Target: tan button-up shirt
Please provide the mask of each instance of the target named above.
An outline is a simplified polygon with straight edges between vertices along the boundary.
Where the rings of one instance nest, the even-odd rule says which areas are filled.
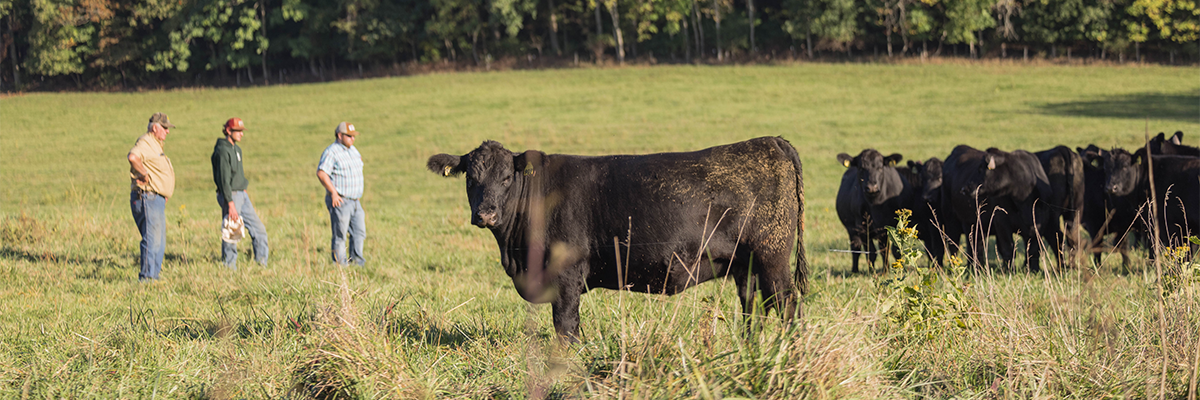
[[[130,153],[139,157],[148,172],[147,183],[143,185],[139,185],[136,178],[136,170],[130,166],[131,190],[138,190],[154,192],[166,198],[170,198],[173,194],[175,183],[175,176],[171,162],[163,150],[163,143],[150,133],[146,133],[138,139]]]

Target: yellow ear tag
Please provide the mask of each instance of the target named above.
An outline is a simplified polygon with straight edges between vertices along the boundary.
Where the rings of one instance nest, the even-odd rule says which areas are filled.
[[[526,165],[523,171],[523,175],[526,176],[533,176],[535,173],[535,171],[531,164],[526,164]]]
[[[443,170],[443,176],[450,176],[452,169],[452,167],[450,166],[445,166]]]
[[[851,163],[851,161],[849,160],[845,160],[844,159],[843,164],[845,167],[849,167]]]

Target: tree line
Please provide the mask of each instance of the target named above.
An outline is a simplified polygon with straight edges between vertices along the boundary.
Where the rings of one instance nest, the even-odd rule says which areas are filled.
[[[785,57],[895,57],[938,56],[1026,58],[1084,57],[1117,61],[1196,62],[1200,41],[1200,8],[1195,0],[0,0],[0,84],[4,90],[30,88],[48,81],[83,87],[112,87],[137,85],[226,83],[269,84],[272,80],[321,79],[402,65],[490,65],[498,60],[554,60],[570,62],[718,62]]]

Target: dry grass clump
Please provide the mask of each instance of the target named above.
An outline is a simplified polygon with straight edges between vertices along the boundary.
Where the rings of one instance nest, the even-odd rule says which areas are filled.
[[[320,309],[311,332],[304,337],[306,351],[295,370],[296,390],[302,395],[318,399],[385,398],[405,398],[428,397],[409,377],[402,349],[393,347],[381,327],[376,322],[359,318],[360,313],[355,304],[356,294],[350,288],[343,269],[336,302]]]
[[[584,367],[593,375],[581,377],[581,388],[587,395],[599,398],[704,398],[740,397],[778,399],[791,398],[849,398],[878,399],[899,397],[899,391],[889,382],[879,357],[885,345],[871,333],[874,316],[854,316],[844,309],[833,318],[808,319],[806,323],[783,326],[778,320],[764,319],[763,326],[746,331],[742,319],[736,315],[730,318],[701,316],[697,327],[686,321],[677,325],[649,323],[634,324],[624,336],[614,335],[600,344],[603,349],[597,356],[600,361]],[[621,354],[622,343],[627,352]]]
[[[1166,363],[1165,398],[1187,398],[1200,336],[1200,323],[1194,311],[1198,305],[1195,296],[1177,296],[1165,299],[1166,343],[1160,340],[1159,315],[1155,310],[1157,299],[1145,286],[1127,284],[1127,277],[1100,277],[1081,279],[1088,271],[1075,271],[1040,284],[1009,277],[977,277],[984,289],[972,293],[980,308],[975,328],[964,330],[946,327],[922,340],[900,337],[891,344],[895,366],[907,382],[925,382],[914,390],[924,397],[1079,398],[1132,397],[1158,397],[1163,368]]]

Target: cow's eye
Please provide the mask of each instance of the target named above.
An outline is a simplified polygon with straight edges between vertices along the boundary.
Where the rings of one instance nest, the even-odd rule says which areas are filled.
[[[512,178],[510,177],[506,177],[502,182],[503,185],[506,186],[510,185]]]

